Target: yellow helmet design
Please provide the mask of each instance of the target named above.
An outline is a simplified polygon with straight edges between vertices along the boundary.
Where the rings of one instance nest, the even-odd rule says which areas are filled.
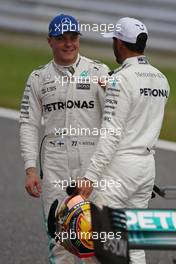
[[[90,214],[90,202],[86,201],[79,195],[70,198],[66,198],[63,202],[59,207],[56,214],[56,233],[60,235],[59,238],[61,245],[65,247],[68,251],[75,255],[76,255],[80,258],[85,258],[89,257],[94,256],[94,247],[92,237],[91,212]]]

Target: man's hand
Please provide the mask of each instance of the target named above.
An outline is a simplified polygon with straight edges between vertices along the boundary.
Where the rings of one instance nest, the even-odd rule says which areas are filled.
[[[30,195],[34,197],[39,198],[42,191],[41,186],[38,175],[37,174],[36,168],[31,167],[27,169],[26,170],[26,177],[25,188],[26,190],[29,194]]]
[[[106,89],[107,81],[108,80],[100,81],[102,80],[98,80],[98,84],[104,89]]]
[[[89,197],[93,190],[93,182],[89,180],[86,178],[79,178],[77,182],[77,184],[78,194],[79,194],[85,199],[87,199]]]

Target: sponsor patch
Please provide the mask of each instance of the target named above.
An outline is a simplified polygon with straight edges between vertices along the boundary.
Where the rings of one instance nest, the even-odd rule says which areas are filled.
[[[56,102],[44,105],[43,104],[43,108],[45,112],[49,112],[57,110],[68,109],[76,108],[81,109],[85,108],[88,109],[94,108],[94,101],[83,101],[77,100],[79,101],[73,101],[69,100],[65,102]]]
[[[76,89],[89,90],[90,90],[90,83],[77,83],[76,85]]]
[[[144,88],[140,88],[140,95],[147,96],[160,97],[164,97],[168,98],[169,94],[167,90],[162,89],[158,89]]]
[[[54,91],[55,89],[56,91],[56,86],[49,86],[51,87],[46,87],[42,89],[42,94],[43,94]]]
[[[141,64],[148,64],[148,62],[146,58],[147,57],[139,57],[138,59],[138,63]]]

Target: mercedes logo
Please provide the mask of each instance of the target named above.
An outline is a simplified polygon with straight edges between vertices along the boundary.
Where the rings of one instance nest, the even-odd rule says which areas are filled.
[[[61,22],[63,24],[71,24],[71,20],[67,17],[66,17],[62,19]]]

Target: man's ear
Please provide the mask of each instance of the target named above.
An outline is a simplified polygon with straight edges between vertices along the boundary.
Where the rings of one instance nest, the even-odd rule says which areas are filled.
[[[122,42],[119,38],[118,41],[118,46],[121,50],[122,46],[123,48],[124,46],[123,40]]]
[[[129,50],[126,46],[124,42],[120,40],[119,41],[120,45],[119,43],[120,46],[119,46],[122,51],[124,52],[128,52]]]
[[[47,39],[49,45],[52,49],[51,37],[48,36]]]

